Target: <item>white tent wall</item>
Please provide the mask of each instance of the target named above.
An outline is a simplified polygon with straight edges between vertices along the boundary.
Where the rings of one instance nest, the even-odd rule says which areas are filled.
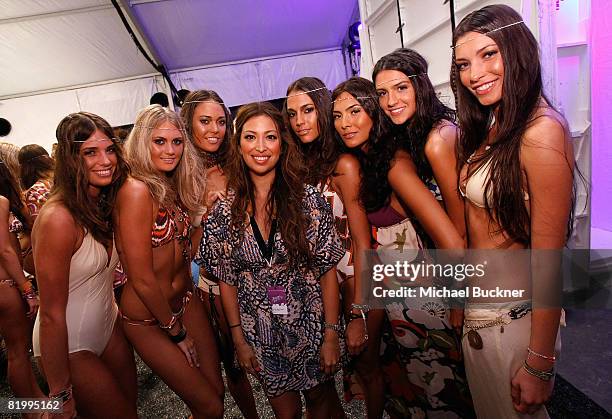
[[[171,74],[171,78],[177,87],[190,90],[207,89],[216,91],[223,99],[227,106],[234,106],[257,101],[276,99],[285,96],[287,87],[298,78],[306,76],[318,77],[331,89],[348,77],[341,49],[329,50],[262,59],[245,61],[176,71]]]
[[[449,74],[452,55],[450,47],[452,38],[449,7],[443,0],[399,0],[400,12],[403,25],[402,32],[405,47],[418,51],[429,63],[429,76],[440,97],[448,105],[454,108],[454,100],[449,81]],[[359,0],[361,15],[363,24],[360,36],[362,49],[361,73],[363,77],[370,78],[374,65],[379,58],[402,46],[398,32],[399,20],[396,0]],[[507,4],[520,11],[522,0],[455,0],[455,14],[457,23],[470,12],[490,4]],[[530,0],[530,3],[537,3],[537,0]],[[530,25],[531,30],[536,28]]]
[[[152,94],[158,91],[162,91],[169,95],[169,90],[161,76],[151,75],[145,77],[127,80],[121,80],[42,94],[27,96],[0,101],[0,114],[12,124],[13,128],[8,136],[2,137],[2,141],[10,142],[20,146],[35,143],[41,145],[50,151],[52,144],[56,142],[55,135],[56,128],[61,119],[72,112],[87,111],[100,115],[104,118],[113,126],[132,124],[138,111],[148,104]]]
[[[455,0],[455,14],[457,23],[470,12],[491,4],[507,4],[521,13],[525,22],[540,42],[544,89],[554,105],[560,109],[568,120],[573,140],[577,166],[588,183],[577,182],[577,200],[573,234],[569,242],[571,248],[585,249],[590,247],[590,206],[588,189],[590,182],[591,163],[590,104],[590,70],[591,62],[587,36],[590,18],[590,0],[565,0],[559,3],[558,11],[554,0]],[[449,6],[441,0],[399,0],[399,11],[403,25],[402,32],[405,47],[414,49],[422,54],[429,63],[429,75],[440,97],[448,105],[454,108],[454,97],[450,88],[449,75],[452,56],[451,49],[451,30]],[[397,2],[393,0],[359,0],[361,18],[363,23],[360,35],[362,52],[361,75],[370,79],[375,62],[384,55],[401,46],[400,35],[396,31],[399,25]]]

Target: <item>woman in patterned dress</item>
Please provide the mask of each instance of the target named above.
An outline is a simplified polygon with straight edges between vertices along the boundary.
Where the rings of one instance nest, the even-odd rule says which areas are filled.
[[[400,249],[422,249],[427,235],[439,249],[463,249],[463,240],[442,207],[418,174],[413,158],[400,147],[401,141],[388,134],[387,119],[379,105],[374,84],[362,78],[352,78],[336,87],[332,95],[334,102],[333,112],[336,130],[348,148],[359,150],[364,160],[364,174],[361,186],[361,198],[368,212],[368,219],[375,228],[375,238],[380,246],[391,246]],[[470,416],[471,403],[462,368],[458,339],[450,324],[448,308],[439,300],[426,301],[410,300],[386,304],[387,317],[392,328],[386,331],[383,340],[385,344],[382,360],[387,386],[386,410],[393,418],[443,413],[445,417]],[[422,229],[425,233],[417,234]]]
[[[328,418],[338,411],[339,401],[332,378],[340,362],[339,310],[339,292],[335,266],[345,253],[335,229],[330,209],[324,197],[312,186],[303,184],[304,172],[301,157],[294,142],[290,140],[281,114],[270,103],[255,103],[241,107],[236,118],[236,133],[230,145],[227,170],[229,191],[206,219],[198,263],[221,282],[221,296],[241,367],[259,379],[277,418],[301,418],[301,391],[305,395],[307,412],[311,418]]]
[[[44,204],[48,199],[53,185],[53,177],[54,163],[44,148],[36,144],[30,144],[20,148],[18,155],[20,167],[21,184],[25,190],[24,199],[33,224],[41,209]],[[23,251],[23,260],[24,270],[33,275],[35,274],[31,245],[29,245]]]
[[[206,183],[202,200],[204,206],[199,213],[190,215],[195,231],[192,237],[192,244],[198,248],[202,236],[201,221],[221,197],[226,196],[227,180],[223,168],[225,166],[228,147],[233,132],[231,114],[217,93],[210,90],[197,90],[188,94],[181,109],[181,116],[184,122],[187,136],[194,146],[204,167]],[[258,415],[251,385],[246,373],[235,364],[235,353],[228,325],[222,308],[218,283],[211,278],[207,278],[205,270],[200,270],[198,277],[198,287],[202,292],[204,307],[215,331],[217,348],[223,363],[228,388],[245,419],[256,419]]]
[[[334,137],[333,122],[331,118],[331,94],[323,82],[315,77],[305,77],[297,80],[288,87],[284,113],[291,128],[291,135],[302,151],[307,168],[306,183],[317,186],[331,205],[335,223],[345,248],[345,254],[336,268],[338,274],[345,318],[347,322],[346,336],[348,353],[356,357],[354,364],[346,366],[344,376],[345,398],[349,402],[353,397],[364,398],[369,417],[378,417],[382,414],[383,402],[383,383],[378,353],[382,311],[369,313],[367,327],[356,307],[364,305],[361,284],[364,252],[371,248],[371,233],[364,209],[359,202],[359,188],[361,173],[360,163],[353,154],[341,152]]]

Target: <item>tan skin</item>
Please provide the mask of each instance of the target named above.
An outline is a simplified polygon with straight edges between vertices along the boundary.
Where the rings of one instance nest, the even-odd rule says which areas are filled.
[[[31,321],[38,309],[38,299],[27,300],[25,305],[18,288],[0,282],[0,333],[3,337],[7,348],[9,362],[8,367],[7,378],[15,397],[39,398],[44,396],[37,383],[32,370],[28,348],[30,343]],[[17,254],[18,244],[14,234],[9,233],[8,225],[9,221],[9,201],[4,197],[0,195],[0,280],[12,280],[16,282],[18,287],[22,288],[26,282]],[[25,414],[26,419],[39,417],[33,414]]]
[[[566,122],[542,99],[538,108],[521,141],[520,158],[524,181],[522,187],[529,195],[529,200],[525,201],[530,217],[531,238],[527,248],[536,249],[560,249],[564,247],[567,224],[570,211],[573,177],[573,152]],[[489,37],[471,32],[458,39],[455,52],[461,83],[473,93],[483,105],[494,106],[502,98],[504,68],[500,51],[496,43]],[[467,224],[470,248],[490,249],[502,246],[512,249],[526,248],[517,242],[507,243],[508,237],[503,232],[495,233],[500,227],[489,216],[486,211],[466,200]],[[546,382],[527,373],[523,368],[518,368],[511,380],[511,394],[515,410],[521,413],[533,414],[550,398],[555,380]],[[533,308],[531,319],[531,331],[529,347],[534,351],[547,356],[553,356],[559,325],[560,309]],[[549,370],[553,365],[552,361],[528,355],[527,360],[531,367],[541,370]],[[496,136],[494,126],[476,154],[483,153],[485,146]],[[464,167],[461,175],[463,179],[468,168]]]
[[[363,304],[365,298],[361,294],[361,276],[364,252],[371,249],[371,229],[364,209],[359,201],[359,188],[361,176],[360,162],[352,155],[347,153],[339,156],[331,181],[331,188],[338,194],[346,211],[353,248],[354,268],[354,276],[341,285],[346,314],[352,311],[356,314],[360,314],[359,310],[352,310],[351,303]],[[361,318],[349,321],[345,333],[347,348],[350,355],[358,357],[356,369],[363,382],[366,406],[369,417],[377,417],[382,415],[383,403],[383,378],[380,370],[378,349],[382,317],[378,311],[371,311],[366,326]],[[303,143],[317,141],[319,134],[318,111],[309,95],[297,90],[290,92],[287,102],[287,112],[292,129]]]
[[[265,241],[268,240],[271,228],[271,219],[265,210],[268,199],[268,194],[275,178],[275,167],[279,160],[281,147],[278,129],[272,119],[264,115],[253,117],[245,122],[243,130],[240,134],[241,155],[249,169],[251,179],[255,187],[255,219]],[[332,381],[328,381],[304,392],[307,412],[310,418],[330,418],[338,398]],[[320,278],[325,321],[334,324],[338,323],[339,311],[339,290],[335,269],[331,269]],[[246,340],[240,326],[231,329],[240,365],[245,371],[256,376],[261,372],[253,350]],[[339,338],[335,331],[326,329],[321,350],[321,369],[329,375],[336,371],[340,357]],[[269,399],[276,417],[280,419],[301,417],[301,400],[298,392],[289,391],[279,396]],[[236,287],[220,282],[221,295],[228,322],[233,325],[240,324],[240,318]]]
[[[393,191],[390,200],[390,205],[402,215],[414,214],[439,248],[446,248],[455,249],[463,247],[463,241],[442,207],[438,203],[416,173],[416,169],[408,154],[398,150],[388,175],[389,181]],[[349,92],[342,92],[334,104],[333,113],[336,129],[347,146],[352,148],[359,147],[365,150],[372,127],[372,121],[360,104]],[[377,349],[380,343],[380,334],[369,339],[377,338],[378,342],[370,351],[371,355],[375,360],[378,356]],[[380,313],[372,312],[379,318],[378,322],[382,321],[384,313],[381,309]],[[382,414],[382,397],[380,407],[380,414]],[[369,318],[368,327],[371,321]],[[380,330],[380,326],[375,330]],[[423,217],[422,221],[419,216]]]
[[[72,386],[74,397],[65,404],[63,413],[53,416],[60,418],[71,418],[78,412],[81,416],[94,418],[115,417],[136,418],[136,406],[137,390],[135,364],[131,349],[117,319],[108,344],[100,356],[88,351],[68,352],[68,338],[66,322],[66,308],[68,299],[70,261],[83,242],[85,233],[65,206],[56,201],[42,208],[32,235],[32,239],[38,284],[42,303],[40,313],[40,335],[41,363],[52,395]],[[97,200],[101,187],[111,184],[112,174],[100,176],[100,171],[114,172],[117,162],[114,143],[97,129],[82,145],[79,154],[85,164],[90,185],[88,192],[91,200]],[[112,243],[105,247],[109,258],[112,250]]]
[[[155,318],[162,324],[169,324],[173,313],[181,308],[183,295],[192,288],[189,270],[189,262],[184,259],[181,245],[176,239],[156,249],[151,246],[151,230],[160,205],[154,201],[147,187],[143,182],[130,178],[124,184],[118,194],[114,217],[117,248],[129,279],[123,290],[120,307],[123,314],[132,319],[139,320]],[[123,322],[126,335],[142,359],[188,406],[195,418],[219,418],[223,416],[223,387],[217,351],[205,351],[215,345],[213,331],[206,317],[202,302],[195,293],[186,307],[184,315],[167,333],[157,326],[147,326],[133,325]],[[174,170],[182,157],[184,142],[181,132],[169,122],[164,122],[152,132],[151,145],[151,157],[155,166],[162,174]],[[187,332],[187,338],[176,345],[169,339],[168,334],[176,336],[184,325]],[[184,220],[175,219],[179,233],[182,230]]]
[[[427,138],[424,149],[425,155],[432,169],[435,180],[439,187],[443,200],[443,205],[452,223],[464,242],[465,248],[466,232],[463,201],[460,196],[458,188],[457,160],[455,150],[455,145],[458,134],[458,130],[456,126],[448,121],[443,121],[433,128]],[[381,70],[374,81],[376,86],[380,106],[394,124],[404,124],[416,114],[416,94],[413,83],[407,75],[397,70]],[[455,331],[462,327],[463,319],[463,310],[451,309],[450,322]]]
[[[224,140],[227,122],[224,110],[220,104],[211,102],[202,102],[195,108],[191,124],[194,145],[204,152],[211,153],[216,153]],[[248,377],[245,372],[241,371],[231,376],[226,374],[228,387],[230,392],[246,419],[258,418],[258,415],[252,389]],[[218,199],[222,198],[226,195],[227,181],[226,177],[218,164],[206,169],[206,186],[203,199],[206,208],[209,212]],[[219,326],[222,332],[231,340],[231,335],[226,318],[224,314],[220,298],[214,298],[215,309],[219,316]],[[192,237],[193,248],[194,252],[198,249],[202,236],[201,226],[199,224]],[[208,316],[211,312],[211,302],[209,293],[211,290],[203,289],[203,301]]]

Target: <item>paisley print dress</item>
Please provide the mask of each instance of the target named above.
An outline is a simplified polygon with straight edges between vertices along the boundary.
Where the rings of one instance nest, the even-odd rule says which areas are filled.
[[[320,277],[334,267],[344,255],[344,249],[335,228],[331,210],[324,197],[312,186],[306,186],[303,210],[310,220],[306,235],[311,246],[312,260],[310,264],[300,263],[297,267],[291,264],[280,231],[275,232],[271,262],[262,256],[251,226],[247,226],[242,239],[236,229],[230,227],[231,209],[234,193],[229,193],[226,199],[220,201],[205,221],[202,241],[196,261],[210,274],[222,281],[237,288],[241,324],[247,342],[252,346],[261,369],[259,377],[268,398],[278,396],[288,391],[308,390],[329,379],[320,369],[320,349],[323,343],[324,327],[324,317]],[[268,287],[282,287],[285,291],[288,314],[273,314],[267,293]]]

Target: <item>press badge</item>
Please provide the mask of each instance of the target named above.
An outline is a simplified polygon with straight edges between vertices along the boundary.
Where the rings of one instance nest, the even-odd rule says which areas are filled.
[[[284,287],[278,286],[276,287],[268,287],[267,290],[269,301],[272,307],[272,314],[277,315],[288,315],[288,310],[286,294]]]

